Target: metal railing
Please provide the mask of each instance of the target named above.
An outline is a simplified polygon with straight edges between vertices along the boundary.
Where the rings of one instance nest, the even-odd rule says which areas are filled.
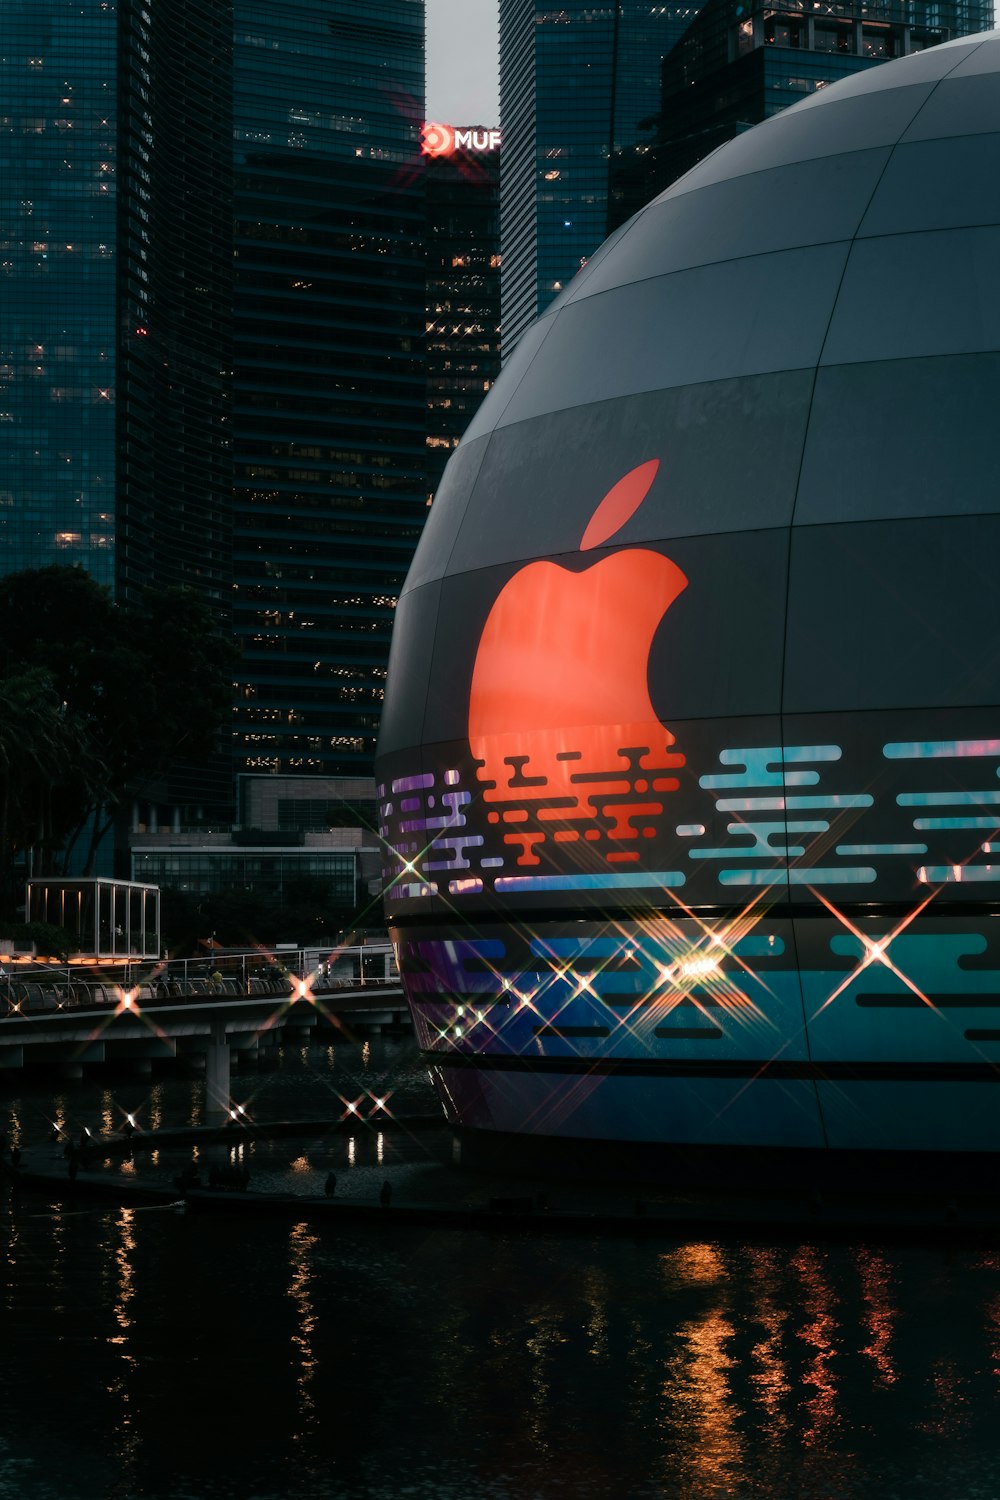
[[[167,960],[119,965],[0,965],[0,1018],[70,1009],[153,1005],[174,1000],[202,1000],[212,997],[232,999],[302,994],[304,985],[314,995],[398,984],[399,978],[390,944],[373,944],[339,949],[319,959],[314,950],[223,952],[207,958]]]

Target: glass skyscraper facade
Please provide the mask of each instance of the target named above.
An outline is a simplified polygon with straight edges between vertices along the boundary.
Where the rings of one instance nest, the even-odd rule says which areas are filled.
[[[415,0],[235,0],[235,625],[243,658],[234,716],[237,770],[289,774],[371,774],[394,610],[426,513],[426,446],[424,208],[420,142],[424,95],[424,3]]]
[[[426,250],[427,500],[432,500],[446,464],[495,379],[500,367],[500,282],[499,183],[500,151],[456,148],[449,153],[426,158]]]
[[[115,583],[116,502],[117,256],[116,168],[118,152],[117,19],[113,7],[59,0],[41,7],[36,0],[8,0],[0,12],[0,472],[0,567],[4,572],[56,562],[84,564],[103,584]]]
[[[663,103],[653,146],[619,152],[615,162],[612,189],[626,218],[726,141],[835,81],[891,60],[992,26],[992,6],[979,0],[885,0],[876,7],[858,0],[838,0],[824,5],[822,15],[800,1],[778,8],[749,4],[735,11],[723,0],[709,0],[663,65]]]
[[[608,3],[580,0],[554,5],[548,0],[500,0],[500,74],[504,151],[501,170],[501,228],[503,244],[503,341],[506,354],[529,323],[560,293],[617,222],[609,192],[609,170],[614,154],[650,140],[660,105],[661,64],[699,9],[697,0],[655,3],[651,0],[618,0]]]
[[[230,417],[232,268],[231,127],[232,10],[229,0],[2,0],[0,27],[0,573],[57,564],[81,566],[124,603],[156,583],[192,587],[210,601],[226,631],[231,609],[232,485]],[[176,763],[167,781],[142,788],[143,797],[169,802],[182,817],[224,817],[233,797],[228,743],[208,764]]]
[[[120,0],[5,0],[0,10],[0,479],[0,570],[79,563],[124,599],[154,580],[198,586],[228,610],[230,553],[230,462],[228,426],[230,230],[228,139],[231,14],[228,0],[174,0],[170,7]]]

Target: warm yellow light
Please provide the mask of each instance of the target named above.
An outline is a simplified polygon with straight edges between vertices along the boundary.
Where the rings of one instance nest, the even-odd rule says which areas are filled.
[[[679,972],[683,978],[692,978],[703,977],[718,971],[719,963],[717,959],[702,957],[682,962],[679,966]]]

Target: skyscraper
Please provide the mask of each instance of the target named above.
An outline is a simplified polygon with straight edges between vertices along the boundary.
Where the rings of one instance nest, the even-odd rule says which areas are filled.
[[[234,721],[239,771],[335,776],[370,774],[395,603],[425,517],[424,212],[420,143],[424,88],[424,3],[417,0],[236,0],[235,11],[235,627],[244,655]]]
[[[451,452],[458,444],[498,372],[500,363],[500,335],[499,132],[478,127],[457,132],[470,138],[470,146],[456,144],[456,131],[430,125],[425,133],[427,321],[426,334],[427,414],[427,497],[432,498]],[[436,128],[442,132],[443,150],[428,152],[426,134]]]
[[[0,12],[0,371],[0,570],[77,562],[126,599],[152,580],[196,586],[228,610],[231,548],[229,432],[231,227],[229,154],[231,10],[228,0],[178,0],[159,8],[133,0],[6,0]]]
[[[231,591],[231,82],[232,14],[229,0],[177,0],[158,6],[130,0],[6,0],[0,9],[0,470],[0,572],[62,564],[82,566],[125,603],[151,584],[188,585],[212,603],[222,628],[228,629]],[[142,788],[144,798],[170,803],[177,818],[224,816],[232,795],[229,744],[206,764],[176,763],[167,782]]]
[[[501,229],[504,250],[502,327],[505,353],[577,272],[609,232],[609,166],[614,154],[649,139],[660,104],[660,64],[699,9],[697,0],[678,0],[654,5],[648,0],[622,0],[596,7],[591,0],[569,0],[555,8],[544,0],[500,0],[500,78],[504,147],[501,174]]]
[[[890,0],[875,10],[863,0],[845,0],[825,5],[821,14],[794,6],[777,9],[754,2],[735,10],[723,0],[709,0],[663,64],[663,102],[652,145],[619,151],[612,170],[612,192],[623,220],[726,141],[836,81],[897,58],[988,27],[992,21],[992,6],[980,0],[915,1],[905,4]]]

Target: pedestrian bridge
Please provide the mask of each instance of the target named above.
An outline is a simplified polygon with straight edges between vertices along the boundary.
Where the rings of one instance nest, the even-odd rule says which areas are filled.
[[[223,1124],[230,1114],[230,1064],[232,1051],[270,1047],[285,1039],[307,1042],[317,1026],[346,1035],[404,1026],[408,1014],[389,945],[340,952],[309,969],[300,955],[282,954],[280,964],[256,952],[203,961],[139,966],[115,980],[110,974],[79,966],[5,969],[0,981],[0,1070],[47,1065],[78,1076],[87,1064],[119,1064],[149,1072],[154,1061],[188,1055],[205,1057],[207,1124]]]

